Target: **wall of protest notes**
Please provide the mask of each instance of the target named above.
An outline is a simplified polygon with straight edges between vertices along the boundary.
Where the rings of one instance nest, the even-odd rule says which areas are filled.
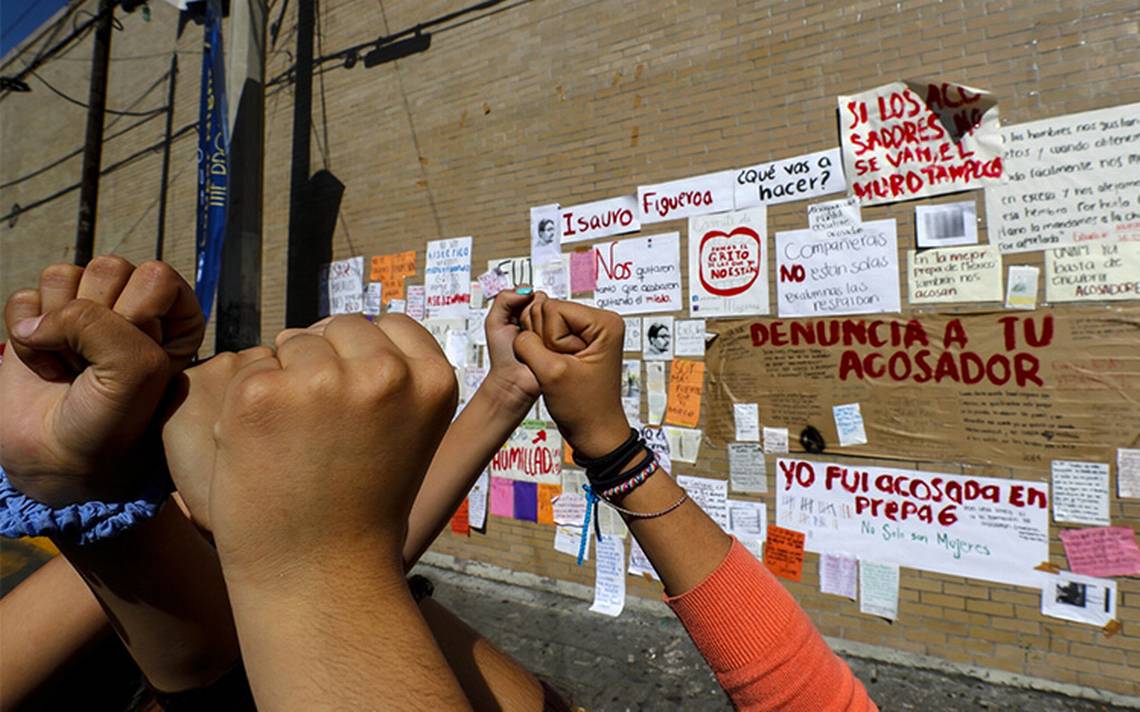
[[[495,293],[523,285],[621,314],[626,323],[622,402],[669,472],[711,516],[781,576],[827,634],[1065,681],[1090,682],[1034,655],[1054,637],[1127,655],[1140,635],[1140,555],[1134,534],[1140,520],[1140,105],[1104,98],[1089,110],[1051,115],[1007,106],[1008,91],[936,77],[867,82],[812,104],[822,129],[799,151],[759,137],[685,171],[644,168],[621,189],[575,191],[568,182],[517,196],[509,248],[480,249],[481,235],[460,228],[416,247],[418,270],[399,272],[399,254],[374,256],[359,289],[381,293],[383,312],[405,312],[427,325],[457,370],[462,400],[470,399],[490,366],[480,324]],[[467,560],[589,585],[597,614],[619,615],[628,596],[659,596],[652,566],[613,511],[601,507],[600,540],[584,527],[583,479],[540,401],[488,467],[434,550],[456,566]],[[996,634],[975,639],[949,629],[978,630],[996,620]],[[1123,674],[1105,687],[1128,694],[1140,692]],[[932,620],[947,626],[926,639]]]

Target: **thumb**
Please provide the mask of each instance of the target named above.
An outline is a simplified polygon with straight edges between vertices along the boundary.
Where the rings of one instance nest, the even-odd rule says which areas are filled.
[[[123,419],[150,418],[169,380],[169,360],[162,347],[126,319],[109,308],[89,300],[77,299],[36,319],[20,321],[12,327],[11,339],[27,348],[43,352],[74,352],[89,364],[72,385],[65,406],[86,410],[86,415],[97,420],[101,417],[116,419],[121,425]],[[112,427],[108,422],[99,422],[102,427]]]
[[[522,331],[515,339],[513,344],[516,357],[533,372],[536,378],[544,389],[548,383],[559,379],[565,372],[567,366],[566,359],[571,358],[554,352],[546,348],[541,337],[532,331]]]

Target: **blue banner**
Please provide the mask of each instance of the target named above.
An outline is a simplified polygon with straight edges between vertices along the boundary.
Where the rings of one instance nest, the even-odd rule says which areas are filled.
[[[225,230],[229,175],[228,164],[229,142],[225,88],[225,74],[221,33],[222,15],[221,0],[207,0],[205,17],[200,106],[198,130],[199,141],[198,156],[198,205],[196,233],[196,275],[195,290],[200,306],[208,322],[217,288]]]

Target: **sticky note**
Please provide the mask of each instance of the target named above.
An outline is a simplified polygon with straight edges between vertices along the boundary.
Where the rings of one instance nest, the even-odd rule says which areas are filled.
[[[805,537],[804,533],[784,528],[770,523],[768,529],[767,541],[764,552],[764,565],[775,575],[797,582],[801,580],[804,555],[804,549]]]
[[[704,376],[704,362],[687,359],[676,359],[671,363],[665,423],[693,428],[697,426],[700,416],[701,398]]]

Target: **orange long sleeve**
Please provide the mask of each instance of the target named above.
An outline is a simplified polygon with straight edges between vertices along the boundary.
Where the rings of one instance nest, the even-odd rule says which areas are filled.
[[[877,712],[877,708],[843,660],[832,652],[802,609],[782,585],[735,539],[724,561],[708,578],[694,589],[667,600],[738,710],[809,712]]]

